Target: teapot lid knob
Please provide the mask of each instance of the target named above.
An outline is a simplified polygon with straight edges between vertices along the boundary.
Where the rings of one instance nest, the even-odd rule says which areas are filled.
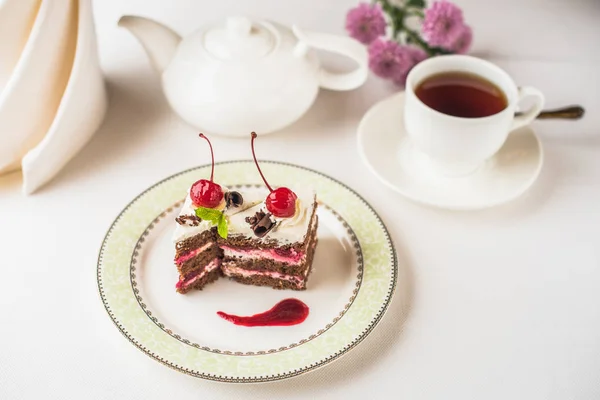
[[[205,49],[216,58],[223,60],[234,60],[238,61],[255,59],[263,57],[271,52],[278,42],[278,35],[275,29],[271,25],[266,22],[254,22],[250,18],[243,16],[232,16],[227,18],[224,24],[217,25],[206,31],[204,35],[203,42]]]

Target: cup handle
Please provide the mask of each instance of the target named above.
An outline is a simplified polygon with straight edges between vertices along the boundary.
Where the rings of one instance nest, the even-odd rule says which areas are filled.
[[[530,123],[539,115],[543,108],[545,100],[542,92],[535,88],[527,86],[522,87],[518,88],[518,98],[517,102],[520,103],[524,99],[528,97],[533,97],[535,102],[531,108],[527,111],[518,116],[514,117],[511,128],[511,132],[512,131],[527,125]]]
[[[368,53],[364,46],[357,41],[351,38],[338,35],[302,31],[296,26],[292,26],[293,34],[298,38],[298,43],[294,51],[294,55],[298,57],[303,57],[308,51],[310,47],[340,54],[353,60],[359,65],[356,69],[347,73],[338,73],[329,71],[321,67],[318,72],[319,84],[322,88],[341,91],[351,90],[359,87],[366,81],[368,74]]]

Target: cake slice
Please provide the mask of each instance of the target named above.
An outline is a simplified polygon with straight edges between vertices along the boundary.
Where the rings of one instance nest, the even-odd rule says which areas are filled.
[[[222,250],[217,246],[216,239],[216,230],[212,227],[203,232],[176,243],[176,256],[175,261],[179,274],[179,279],[176,285],[176,290],[180,293],[186,293],[190,290],[195,289],[201,289],[207,284],[217,279],[221,273],[220,269],[222,257]]]
[[[222,274],[241,283],[284,289],[304,290],[311,271],[316,246],[318,222],[317,209],[318,205],[315,193],[304,188],[294,191],[286,187],[272,188],[264,178],[254,152],[254,141],[257,136],[253,131],[251,143],[254,160],[266,188],[248,190],[243,193],[228,190],[214,182],[214,161],[211,143],[203,134],[199,135],[209,143],[213,159],[210,180],[200,179],[191,186],[183,206],[176,220],[177,224],[173,237],[175,244],[175,262],[179,275],[176,290],[180,293],[186,293],[193,289],[202,289],[206,284],[215,280]]]
[[[240,283],[263,286],[269,286],[276,289],[304,290],[311,271],[315,249],[318,241],[317,236],[318,221],[316,196],[311,192],[306,191],[296,199],[296,210],[292,218],[279,218],[272,215],[264,202],[230,217],[230,230],[227,239],[217,237],[218,245],[223,251],[223,258],[221,269],[224,275]]]
[[[207,284],[217,279],[221,273],[220,268],[223,256],[223,251],[217,244],[218,230],[213,221],[200,219],[196,214],[196,209],[189,192],[177,219],[177,225],[173,235],[176,250],[174,260],[179,273],[179,279],[176,285],[176,290],[180,293],[186,293],[193,289],[201,289]],[[258,204],[261,200],[259,192],[250,193],[244,197],[240,192],[224,189],[223,204],[214,208],[227,218]]]

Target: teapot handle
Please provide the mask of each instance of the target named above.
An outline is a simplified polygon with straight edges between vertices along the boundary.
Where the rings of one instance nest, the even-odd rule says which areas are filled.
[[[297,26],[292,26],[293,34],[298,38],[298,43],[294,51],[295,56],[304,56],[310,47],[322,50],[329,51],[343,55],[355,61],[359,65],[356,69],[347,73],[338,73],[329,71],[321,67],[318,72],[320,86],[327,89],[342,91],[355,89],[362,85],[366,80],[368,75],[368,53],[364,46],[352,38],[331,34],[301,31]]]

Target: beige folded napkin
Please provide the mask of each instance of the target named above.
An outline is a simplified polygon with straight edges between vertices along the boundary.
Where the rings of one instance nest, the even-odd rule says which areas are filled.
[[[55,176],[60,170],[85,144],[97,129],[103,118],[107,103],[106,92],[98,60],[95,34],[90,0],[41,0],[30,33],[13,69],[0,93],[0,174],[21,168],[23,172],[23,189],[26,194],[32,193]],[[0,21],[5,10],[3,6],[0,10]],[[4,0],[10,3],[18,0]],[[32,6],[35,2],[26,0]]]

